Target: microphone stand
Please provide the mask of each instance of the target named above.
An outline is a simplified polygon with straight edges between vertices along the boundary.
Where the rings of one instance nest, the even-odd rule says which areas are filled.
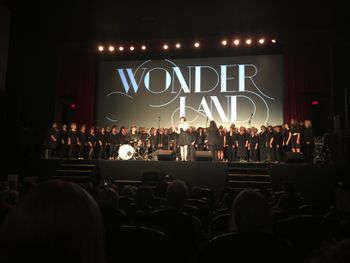
[[[250,116],[248,123],[249,128],[251,128],[251,121],[253,116],[253,112]]]

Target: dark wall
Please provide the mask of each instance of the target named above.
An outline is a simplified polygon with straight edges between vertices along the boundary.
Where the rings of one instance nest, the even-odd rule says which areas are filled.
[[[40,19],[33,19],[34,14],[29,11],[34,7],[24,5],[20,7],[13,7],[11,20],[9,57],[7,73],[7,79],[6,104],[5,113],[7,125],[9,129],[6,142],[8,150],[6,156],[9,159],[7,163],[9,172],[17,172],[20,168],[17,161],[23,161],[29,164],[38,159],[43,138],[49,124],[52,120],[54,112],[55,99],[56,55],[56,43],[52,32],[46,27],[41,25]]]

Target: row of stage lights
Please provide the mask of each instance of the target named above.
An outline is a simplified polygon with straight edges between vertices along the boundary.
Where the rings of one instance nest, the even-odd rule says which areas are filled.
[[[121,52],[122,52],[127,49],[126,47],[119,45],[121,46],[116,47],[113,45],[106,46],[102,45],[98,45],[97,50],[101,53],[105,51],[114,52],[117,50]],[[233,40],[231,45],[235,46],[236,47],[244,45],[249,46],[253,45],[254,43],[253,39],[252,38],[248,38],[243,41],[239,39],[237,39]],[[256,40],[258,45],[263,45],[269,43],[276,44],[277,40],[274,38],[268,40],[265,38],[261,38],[257,40]],[[182,45],[182,44],[178,42],[173,46],[170,45],[166,43],[163,44],[162,47],[163,50],[168,50],[174,47],[174,49],[181,49]],[[228,40],[225,39],[221,41],[221,45],[225,47],[225,46],[229,46],[230,44]],[[193,43],[193,48],[197,49],[201,47],[201,43],[197,41]],[[128,50],[132,52],[137,50],[137,47],[136,47],[132,45],[130,46],[129,46]],[[145,51],[148,49],[146,45],[141,45],[140,48],[141,51]]]

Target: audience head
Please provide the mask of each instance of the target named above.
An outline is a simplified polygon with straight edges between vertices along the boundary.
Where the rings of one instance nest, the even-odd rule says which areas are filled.
[[[184,182],[180,180],[176,180],[169,184],[166,195],[167,197],[169,206],[177,208],[182,208],[186,202],[189,197],[189,192],[188,187],[185,182]]]
[[[126,185],[122,188],[121,195],[121,196],[134,199],[135,193],[136,191],[134,186],[130,185]]]
[[[39,184],[36,189],[24,196],[9,214],[4,222],[0,231],[0,262],[37,262],[99,263],[104,262],[104,250],[103,225],[99,209],[96,203],[90,195],[78,185],[61,181],[54,180]]]
[[[231,222],[231,226],[239,231],[244,232],[263,232],[267,231],[270,225],[271,217],[271,210],[268,203],[262,194],[258,192],[251,189],[247,189],[240,192],[233,201],[232,205],[233,215]]]
[[[118,209],[119,207],[119,195],[116,190],[110,187],[109,187],[101,190],[97,193],[96,200],[98,204],[101,209]]]

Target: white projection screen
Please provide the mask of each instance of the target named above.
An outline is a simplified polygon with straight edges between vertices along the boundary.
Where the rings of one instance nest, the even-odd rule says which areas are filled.
[[[226,57],[173,59],[130,61],[101,61],[98,65],[97,102],[96,125],[114,125],[130,127],[131,124],[135,124],[139,127],[166,127],[177,126],[180,116],[185,116],[188,122],[195,127],[206,127],[210,120],[215,120],[219,126],[229,127],[233,123],[237,126],[252,126],[259,127],[263,124],[269,124],[273,125],[282,124],[283,116],[282,59],[281,55],[259,55],[255,56],[244,56]]]

